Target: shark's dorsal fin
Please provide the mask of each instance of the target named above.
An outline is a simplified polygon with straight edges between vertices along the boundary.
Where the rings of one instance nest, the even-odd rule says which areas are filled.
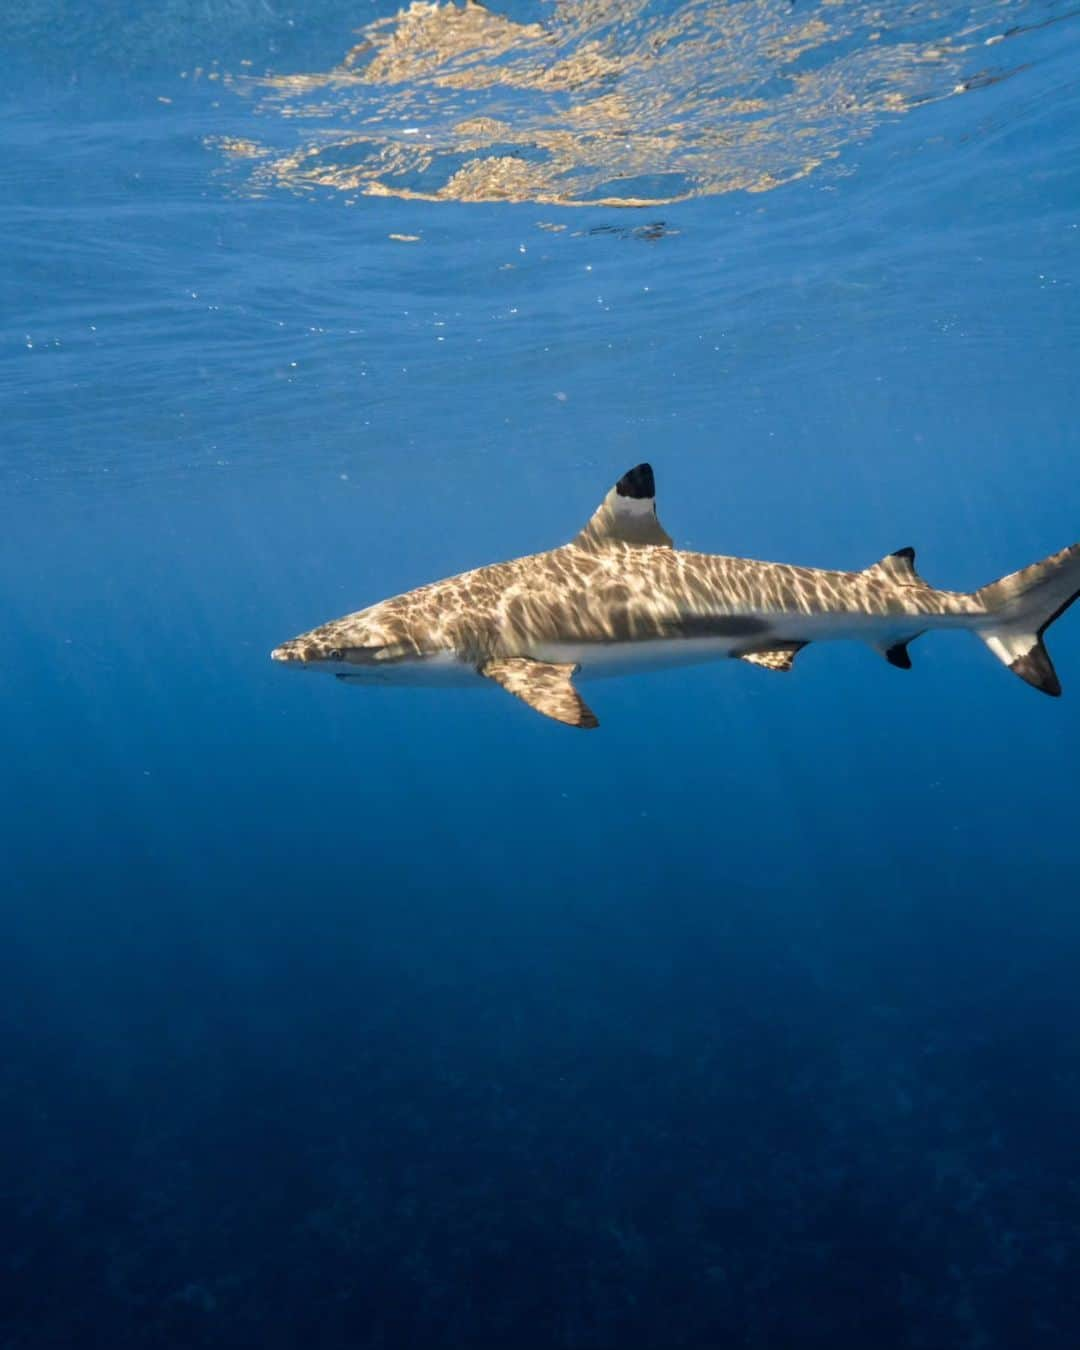
[[[915,569],[915,549],[908,547],[889,554],[865,570],[864,574],[891,581],[895,584],[926,585]]]
[[[655,482],[651,465],[643,463],[628,471],[609,492],[586,526],[573,541],[576,546],[594,548],[616,542],[637,546],[652,546],[673,547],[672,541],[657,520],[655,505]]]
[[[565,724],[586,729],[598,727],[598,721],[571,683],[571,677],[578,668],[574,663],[547,663],[521,657],[488,660],[479,667],[480,674],[494,681],[542,714]]]

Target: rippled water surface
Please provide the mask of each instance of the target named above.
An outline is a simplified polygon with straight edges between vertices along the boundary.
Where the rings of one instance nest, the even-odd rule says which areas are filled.
[[[545,721],[495,689],[358,690],[273,669],[270,647],[317,623],[436,577],[564,542],[631,464],[654,464],[662,522],[680,547],[853,569],[910,544],[932,584],[971,589],[1080,538],[1080,17],[1068,3],[534,0],[482,5],[163,0],[144,5],[29,0],[0,20],[0,478],[2,970],[0,1347],[693,1347],[1058,1350],[1080,1341],[1078,1172],[1080,619],[1074,609],[1048,635],[1066,696],[1042,700],[965,635],[924,636],[906,674],[855,644],[814,645],[786,677],[731,662],[590,685],[600,730],[583,735]]]

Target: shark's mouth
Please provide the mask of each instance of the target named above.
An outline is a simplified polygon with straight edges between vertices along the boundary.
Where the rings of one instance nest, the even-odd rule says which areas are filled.
[[[445,662],[450,654],[443,652],[423,652],[413,644],[401,642],[369,646],[330,646],[323,642],[302,636],[285,643],[271,651],[271,660],[289,667],[334,675],[340,680],[369,681],[383,679],[394,679],[407,667],[415,670]]]
[[[813,172],[889,119],[924,103],[981,88],[1010,72],[984,49],[1020,30],[1006,21],[1016,6],[989,0],[924,7],[842,0],[807,6],[772,0],[689,0],[662,8],[648,0],[558,0],[524,5],[533,21],[508,17],[485,5],[414,2],[367,26],[339,64],[329,71],[232,78],[231,90],[254,101],[267,129],[263,139],[221,136],[213,144],[248,167],[241,187],[257,195],[278,187],[439,201],[531,201],[563,205],[652,205],[736,190],[765,191]]]

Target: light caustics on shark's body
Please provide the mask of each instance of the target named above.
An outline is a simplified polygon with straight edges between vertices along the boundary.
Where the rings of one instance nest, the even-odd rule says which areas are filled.
[[[1021,30],[1007,23],[1024,12],[1023,0],[944,0],[936,6],[896,5],[887,0],[827,0],[807,6],[783,0],[681,0],[662,6],[647,0],[557,0],[530,6],[535,21],[524,22],[485,5],[414,1],[396,13],[368,24],[338,66],[319,72],[234,77],[228,87],[253,99],[266,131],[260,136],[220,136],[211,142],[245,171],[237,186],[246,192],[336,190],[350,202],[364,195],[431,201],[526,201],[565,206],[649,206],[733,191],[763,192],[809,174],[873,132],[883,122],[932,101],[984,87],[1011,72],[985,48]]]
[[[296,667],[329,672],[348,683],[382,682],[428,684],[493,681],[549,718],[585,729],[599,724],[571,682],[572,675],[610,675],[733,657],[771,671],[789,671],[797,653],[812,642],[850,638],[869,642],[894,666],[910,668],[907,644],[929,629],[965,629],[974,632],[1005,665],[1038,690],[1056,696],[1061,690],[1041,635],[1080,594],[1080,543],[971,593],[936,590],[918,576],[911,548],[892,553],[862,572],[824,570],[677,550],[656,517],[653,471],[643,463],[622,476],[576,539],[551,551],[484,567],[430,584],[323,625],[274,649],[272,659]]]

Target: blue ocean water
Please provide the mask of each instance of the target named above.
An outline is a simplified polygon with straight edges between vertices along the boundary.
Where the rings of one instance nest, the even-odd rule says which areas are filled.
[[[494,0],[491,9],[285,0],[30,0],[4,17],[0,201],[0,483],[2,935],[0,946],[0,1347],[50,1347],[693,1347],[1056,1350],[1079,1343],[1080,861],[1077,844],[1080,624],[1074,610],[1048,636],[1065,698],[1040,698],[966,635],[927,635],[904,674],[859,645],[814,645],[785,678],[733,662],[590,684],[599,731],[567,731],[493,689],[355,689],[274,669],[267,653],[286,637],[424,581],[568,540],[631,464],[654,464],[661,520],[681,547],[849,569],[911,544],[931,583],[974,588],[1080,538],[1080,18],[1064,3],[710,3]]]

